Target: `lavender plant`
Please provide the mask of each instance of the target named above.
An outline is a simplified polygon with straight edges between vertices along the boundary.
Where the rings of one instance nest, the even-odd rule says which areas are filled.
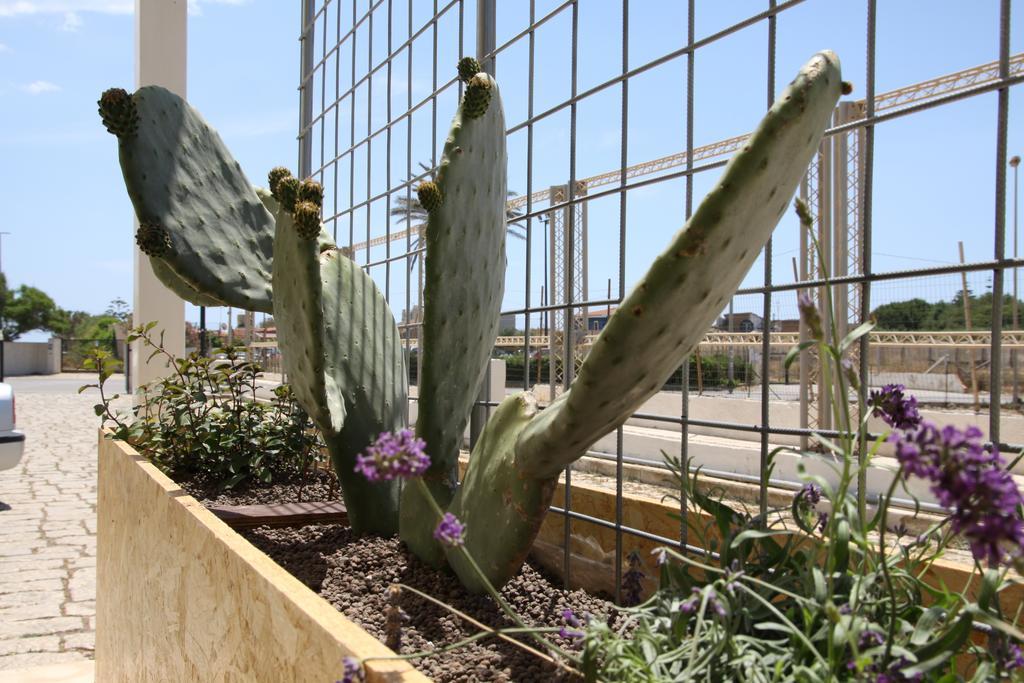
[[[664,548],[657,549],[661,573],[659,590],[643,604],[627,610],[617,629],[592,620],[582,629],[580,667],[588,680],[643,681],[681,680],[796,681],[965,681],[1020,680],[1024,672],[1019,606],[1002,604],[999,593],[1014,581],[1009,572],[1024,563],[1024,501],[1001,454],[986,443],[977,428],[940,427],[922,418],[915,398],[897,384],[873,392],[854,412],[848,402],[836,407],[838,438],[816,437],[824,452],[800,453],[804,458],[822,460],[834,473],[834,481],[802,471],[805,482],[788,508],[771,509],[765,517],[708,496],[676,458],[665,458],[686,494],[689,510],[687,520],[699,546],[718,550],[699,557]],[[789,354],[789,363],[803,350],[816,346],[830,384],[838,385],[840,397],[858,386],[846,370],[850,347],[873,326],[868,322],[839,342],[828,300],[825,319],[804,298],[799,308],[813,339]],[[922,478],[948,513],[911,540],[904,524],[888,528],[895,490],[913,499],[907,482]],[[883,467],[879,449],[885,441],[892,445],[898,466],[891,470],[892,483],[872,514],[859,504],[855,486],[864,467]],[[935,561],[957,543],[967,543],[974,562],[974,576],[960,592],[940,584],[928,574]],[[857,454],[870,416],[880,417],[892,430],[873,439],[866,463],[859,464]]]

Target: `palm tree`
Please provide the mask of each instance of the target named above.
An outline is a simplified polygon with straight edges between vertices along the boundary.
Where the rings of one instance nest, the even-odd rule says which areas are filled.
[[[398,223],[405,223],[411,234],[410,249],[417,250],[421,248],[428,218],[428,212],[421,206],[415,192],[397,197],[396,204],[390,211],[390,215],[398,218]],[[524,213],[518,209],[506,208],[507,234],[521,240],[525,240],[526,230],[519,219]],[[421,321],[422,311],[423,279],[423,271],[421,267],[418,272],[418,288],[420,305],[416,307]],[[419,166],[433,178],[435,170],[420,161]],[[418,250],[409,260],[409,266],[410,272],[416,264],[419,256]],[[510,190],[507,194],[509,198],[517,196],[516,192]]]

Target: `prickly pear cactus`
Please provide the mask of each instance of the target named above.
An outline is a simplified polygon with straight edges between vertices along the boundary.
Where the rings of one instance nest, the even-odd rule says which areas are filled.
[[[424,479],[442,507],[450,501],[456,483],[458,454],[472,406],[478,394],[498,330],[506,266],[505,243],[505,209],[507,196],[505,125],[498,85],[484,72],[471,77],[485,83],[490,101],[477,105],[479,115],[471,119],[466,108],[469,92],[455,115],[441,160],[436,182],[426,182],[417,189],[421,203],[429,212],[426,233],[426,266],[418,410],[416,435],[425,440],[432,462]],[[442,562],[441,548],[432,537],[432,515],[416,487],[405,487],[402,503],[402,538],[422,560],[436,565]]]
[[[131,95],[120,89],[107,90],[100,99],[100,112],[105,126],[118,137],[120,161],[126,186],[140,223],[163,228],[170,242],[159,258],[185,285],[205,297],[248,310],[272,312],[270,268],[274,233],[274,218],[266,209],[216,132],[182,98],[159,86],[145,86]]]
[[[297,226],[294,215],[282,206],[277,213],[273,268],[275,314],[284,368],[294,389],[296,398],[322,431],[340,481],[351,524],[356,531],[392,535],[398,530],[398,482],[372,484],[354,472],[355,458],[380,432],[400,430],[406,424],[407,396],[407,377],[401,343],[392,312],[371,278],[358,265],[324,242],[324,233]]]
[[[479,442],[498,446],[475,448],[465,480],[450,509],[472,529],[474,519],[484,526],[480,533],[467,535],[466,546],[495,586],[513,576],[536,535],[562,468],[580,457],[593,442],[622,423],[654,393],[698,343],[744,277],[784,212],[823,135],[841,90],[839,61],[832,52],[821,52],[805,65],[772,107],[744,147],[729,163],[717,185],[612,316],[584,363],[572,388],[524,426],[520,426],[529,411],[518,397],[507,398],[496,412],[516,411],[517,419],[491,420]],[[479,590],[476,577],[452,557],[448,557],[463,583]]]
[[[190,284],[184,280],[160,258],[150,257],[149,262],[154,274],[161,283],[182,299],[197,306],[227,306],[224,302],[212,296],[198,291]]]

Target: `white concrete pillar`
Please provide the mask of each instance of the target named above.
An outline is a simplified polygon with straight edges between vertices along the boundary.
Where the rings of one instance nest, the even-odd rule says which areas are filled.
[[[135,80],[136,88],[146,85],[160,85],[182,96],[186,96],[187,14],[187,0],[135,0]],[[164,347],[177,358],[183,356],[185,348],[184,301],[166,288],[154,275],[148,259],[135,245],[134,257],[133,321],[136,326],[156,320],[159,324],[152,331],[158,339],[162,330]],[[150,353],[142,348],[141,342],[135,342],[132,351],[132,386],[136,388],[170,373],[164,360],[158,357],[147,363]],[[132,233],[133,245],[138,223],[136,219]]]

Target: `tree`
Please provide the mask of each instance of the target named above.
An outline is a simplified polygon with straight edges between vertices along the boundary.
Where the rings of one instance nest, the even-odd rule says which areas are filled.
[[[119,297],[112,300],[105,311],[104,315],[116,318],[119,323],[131,323],[132,312],[126,301]]]
[[[418,250],[422,245],[423,234],[426,228],[428,213],[420,204],[414,191],[410,196],[399,196],[395,207],[390,210],[391,215],[397,217],[399,223],[405,223],[413,235],[411,242],[411,250]],[[508,234],[519,239],[525,239],[525,231],[521,223],[516,220],[522,216],[522,212],[516,209],[506,209],[506,215]],[[420,167],[433,176],[433,169],[420,162]],[[410,269],[413,267],[419,254],[412,255],[409,264]],[[509,191],[508,197],[517,197],[517,192]]]
[[[47,294],[34,287],[22,285],[16,290],[7,290],[5,279],[2,287],[5,292],[2,328],[5,340],[14,340],[27,332],[38,329],[51,331],[60,334],[66,329],[67,323],[66,315]]]

